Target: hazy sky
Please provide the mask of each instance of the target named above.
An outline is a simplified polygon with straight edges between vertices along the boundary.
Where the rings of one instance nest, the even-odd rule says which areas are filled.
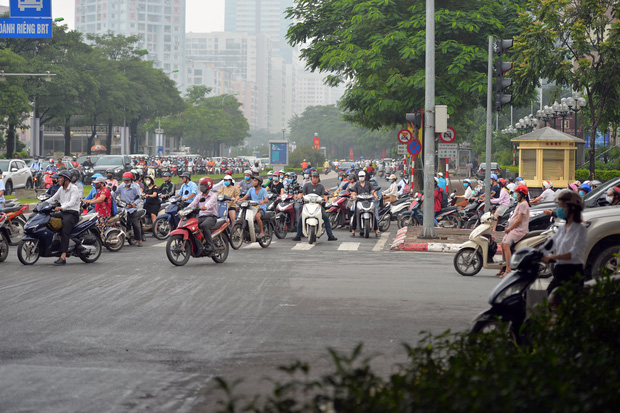
[[[224,18],[225,0],[186,0],[186,32],[201,32],[224,31]],[[74,18],[75,0],[52,0],[52,13],[54,18],[61,17],[65,19],[63,23],[67,24],[70,28],[74,29]],[[10,0],[0,0],[0,4],[8,5]]]

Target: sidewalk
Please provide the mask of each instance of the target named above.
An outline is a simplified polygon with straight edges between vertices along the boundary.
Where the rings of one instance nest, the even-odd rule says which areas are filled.
[[[419,236],[422,231],[422,226],[413,226],[411,227],[405,227],[399,230],[391,246],[391,250],[404,251],[420,251],[456,253],[459,249],[461,244],[469,240],[470,229],[463,229],[436,228],[438,238],[432,240],[420,239]],[[492,234],[498,244],[498,249],[497,253],[501,255],[501,241],[504,235],[504,232],[493,232]]]

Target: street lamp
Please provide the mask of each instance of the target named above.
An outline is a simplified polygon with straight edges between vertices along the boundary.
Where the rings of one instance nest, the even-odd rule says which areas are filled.
[[[64,18],[62,17],[58,17],[53,20],[53,21],[58,23],[59,22],[65,21],[64,20]]]
[[[575,113],[575,136],[577,136],[578,127],[577,126],[578,117],[577,116],[578,112],[586,106],[586,99],[580,96],[579,92],[573,92],[573,96],[566,99],[566,103],[568,107],[571,112]]]
[[[281,130],[283,135],[283,139],[284,141],[285,137],[286,128],[283,127]]]

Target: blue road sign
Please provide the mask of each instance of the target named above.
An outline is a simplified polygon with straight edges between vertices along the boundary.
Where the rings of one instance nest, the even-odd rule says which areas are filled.
[[[163,154],[164,150],[163,146],[158,146],[158,154],[161,155]]]
[[[10,0],[10,18],[51,18],[52,16],[51,0]]]
[[[30,18],[32,19],[13,18],[8,19],[0,19],[0,38],[52,38],[52,20],[48,19]]]
[[[408,153],[414,156],[420,153],[421,149],[421,144],[419,140],[415,139],[412,139],[407,146]]]

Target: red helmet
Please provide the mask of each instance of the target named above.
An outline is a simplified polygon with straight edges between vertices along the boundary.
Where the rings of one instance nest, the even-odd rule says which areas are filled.
[[[524,185],[518,185],[515,189],[515,190],[513,191],[522,193],[524,195],[528,196],[529,194],[529,189]]]
[[[207,189],[207,190],[211,190],[213,187],[213,180],[209,177],[204,177],[199,180],[199,185],[206,185]]]
[[[232,171],[230,170],[226,170],[225,173],[225,175],[232,175]]]
[[[501,186],[505,186],[506,184],[506,180],[503,178],[501,178],[497,181],[499,182]]]
[[[133,180],[134,178],[133,174],[130,172],[125,172],[124,174],[123,172],[122,179],[128,179]]]

